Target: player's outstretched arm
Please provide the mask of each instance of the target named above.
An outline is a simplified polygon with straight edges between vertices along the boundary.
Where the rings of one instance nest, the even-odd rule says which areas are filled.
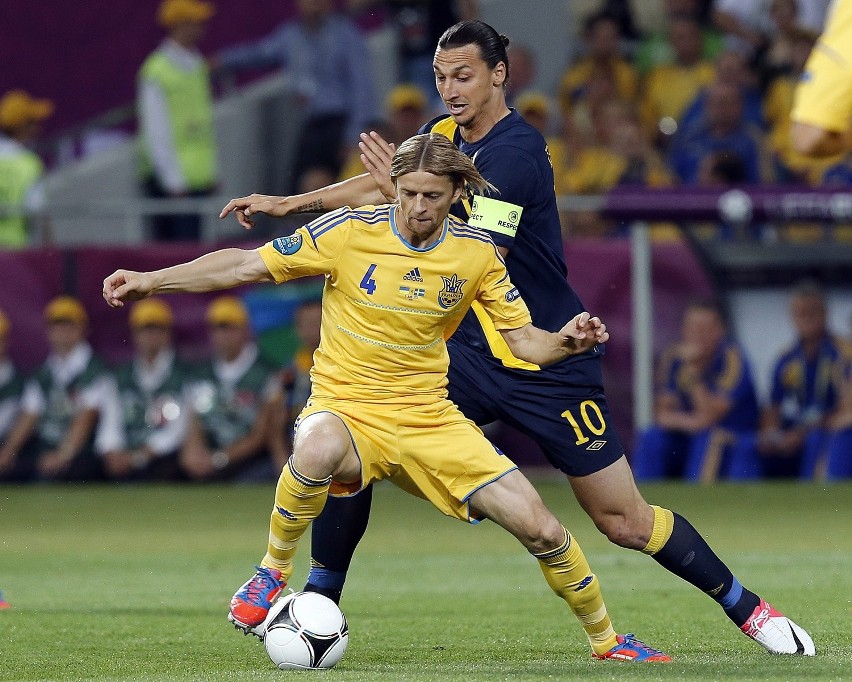
[[[231,248],[212,252],[189,262],[150,272],[139,272],[121,269],[106,278],[103,283],[103,297],[111,307],[122,307],[125,301],[138,300],[152,294],[175,292],[205,292],[230,288],[243,284],[265,281],[273,281],[273,277],[257,251]]]
[[[282,217],[292,213],[315,212],[324,212],[347,206],[354,207],[371,204],[383,204],[389,202],[369,173],[364,174],[306,193],[290,196],[278,196],[255,194],[233,199],[220,211],[220,218],[224,218],[233,212],[242,228],[251,229],[254,225],[253,215],[264,214],[276,217]]]
[[[515,357],[541,366],[553,363],[568,356],[583,353],[600,343],[605,343],[609,338],[606,326],[598,317],[593,317],[585,311],[572,318],[559,332],[548,332],[529,324],[513,330],[502,330],[501,334]]]

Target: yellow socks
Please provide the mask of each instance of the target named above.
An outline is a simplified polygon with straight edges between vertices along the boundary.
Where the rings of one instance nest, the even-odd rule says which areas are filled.
[[[264,566],[280,570],[285,581],[289,580],[292,570],[292,559],[295,554],[298,542],[310,522],[320,514],[326,502],[331,478],[320,480],[312,479],[301,474],[294,468],[291,458],[283,469],[276,488],[275,503],[270,522],[269,542],[267,552],[261,563]]]
[[[602,596],[598,579],[591,571],[590,567],[577,541],[565,530],[566,539],[560,547],[544,553],[534,555],[538,560],[542,571],[549,585],[556,594],[564,599],[581,624],[586,633],[595,654],[604,654],[617,644],[616,634],[613,628]]]
[[[657,506],[651,505],[654,515],[654,522],[651,537],[646,547],[642,549],[642,552],[649,555],[654,555],[661,550],[663,546],[667,543],[672,534],[674,523],[674,515],[670,510]]]

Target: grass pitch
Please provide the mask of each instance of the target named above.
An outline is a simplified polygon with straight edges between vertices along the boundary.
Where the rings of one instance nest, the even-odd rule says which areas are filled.
[[[350,646],[343,660],[332,671],[285,672],[274,669],[257,639],[240,635],[225,620],[228,600],[236,588],[250,576],[265,547],[273,486],[183,486],[0,487],[0,587],[14,608],[0,612],[0,680],[266,681],[317,677],[328,682],[652,679],[669,680],[839,680],[852,679],[852,486],[791,484],[721,485],[709,488],[671,484],[643,487],[647,498],[687,516],[742,580],[806,628],[817,642],[817,658],[773,657],[741,635],[711,600],[672,576],[647,557],[608,545],[574,502],[567,483],[551,477],[534,479],[546,502],[580,540],[602,586],[617,631],[631,631],[674,656],[673,665],[646,665],[591,661],[584,634],[563,603],[550,593],[533,559],[506,533],[489,522],[473,527],[449,519],[386,483],[377,486],[370,528],[356,556],[342,604],[350,624]],[[307,574],[308,538],[302,542],[292,586],[300,588]]]

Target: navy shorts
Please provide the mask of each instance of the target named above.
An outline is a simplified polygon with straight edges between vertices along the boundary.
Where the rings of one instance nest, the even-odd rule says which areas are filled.
[[[537,443],[553,466],[571,476],[584,476],[604,469],[625,454],[614,428],[602,386],[601,356],[592,356],[534,371],[507,368],[497,359],[478,352],[463,344],[450,341],[448,347],[450,359],[448,392],[450,399],[457,404],[466,417],[481,425],[499,420],[532,438]]]

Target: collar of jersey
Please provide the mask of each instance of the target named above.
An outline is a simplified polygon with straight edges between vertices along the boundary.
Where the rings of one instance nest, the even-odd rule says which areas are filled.
[[[475,142],[467,142],[461,134],[461,128],[457,126],[453,139],[454,144],[462,150],[466,155],[471,156],[477,151],[486,143],[501,133],[503,128],[513,125],[520,116],[513,107],[509,107],[510,113],[499,120],[488,132],[485,136]]]
[[[407,242],[407,241],[398,230],[395,218],[396,206],[394,203],[390,208],[389,214],[390,218],[390,223],[393,234],[408,248],[413,251],[420,252],[427,252],[435,248],[442,243],[447,233],[449,222],[449,218],[445,218],[439,239],[429,246],[424,248],[416,247]]]

